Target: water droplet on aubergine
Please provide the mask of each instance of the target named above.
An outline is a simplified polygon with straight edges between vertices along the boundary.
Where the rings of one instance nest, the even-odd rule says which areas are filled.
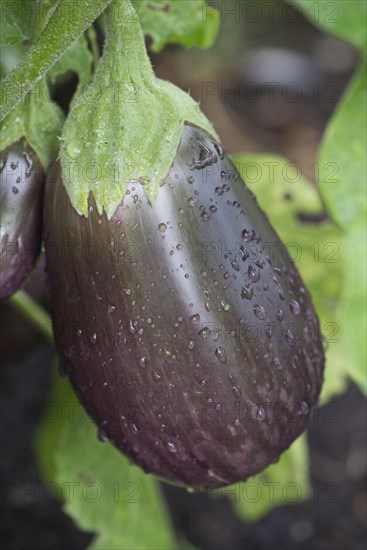
[[[215,349],[215,354],[218,359],[221,363],[226,363],[227,361],[227,356],[226,351],[224,347],[219,347]]]
[[[255,468],[250,456],[256,456],[265,468],[270,448],[272,461],[290,434],[286,431],[289,423],[282,419],[267,419],[267,400],[295,403],[298,416],[292,436],[304,429],[307,419],[306,406],[301,403],[305,396],[311,409],[319,393],[322,346],[309,341],[315,322],[305,315],[311,307],[307,293],[303,293],[298,321],[310,331],[300,336],[295,324],[293,299],[300,297],[302,284],[294,268],[285,263],[277,251],[271,264],[252,252],[260,234],[263,245],[275,239],[274,234],[243,183],[236,185],[232,166],[228,160],[210,169],[195,173],[194,186],[187,185],[190,166],[201,157],[194,136],[203,136],[203,132],[186,126],[176,159],[154,202],[145,201],[145,190],[137,191],[141,204],[140,210],[124,208],[135,203],[133,188],[123,208],[122,224],[116,228],[116,217],[98,227],[99,214],[96,206],[90,218],[96,238],[111,227],[111,234],[103,235],[107,248],[113,238],[115,250],[124,243],[139,243],[139,258],[135,265],[128,261],[128,251],[118,265],[107,263],[97,267],[101,271],[92,294],[82,286],[75,302],[88,304],[89,320],[62,318],[63,323],[74,321],[74,327],[82,327],[84,336],[78,339],[73,331],[75,347],[85,351],[85,361],[71,377],[74,384],[85,376],[100,378],[96,387],[109,407],[109,418],[113,419],[119,404],[126,417],[126,425],[120,420],[116,428],[109,424],[108,431],[117,446],[154,473],[191,486],[208,481],[208,471],[216,473],[209,480],[218,485],[236,481],[234,471],[243,477],[244,468]],[[253,422],[242,423],[236,418],[220,420],[237,402],[251,412]],[[106,419],[107,413],[94,405],[97,390],[81,394],[83,401],[97,418]],[[198,444],[203,434],[217,441],[215,452],[208,453]],[[294,337],[304,338],[310,354],[307,363],[298,348],[292,347]],[[281,267],[280,281],[285,302],[280,303],[279,288],[273,280],[274,264]],[[205,423],[200,415],[200,406],[212,405],[214,414]],[[246,331],[249,323],[262,331],[254,342]],[[220,247],[203,259],[203,243]],[[64,282],[59,276],[54,301],[60,301]],[[142,429],[136,437],[130,427],[132,419]],[[99,342],[93,347],[88,338],[95,330]],[[108,316],[108,302],[116,305],[116,312]],[[190,461],[183,459],[185,449],[193,450]],[[84,227],[82,217],[69,231]],[[203,223],[201,216],[206,213],[213,215],[208,223]],[[287,269],[293,273],[294,285],[291,290]],[[292,358],[295,354],[299,358],[296,371],[292,366]],[[124,242],[118,240],[122,229],[126,234]],[[244,449],[248,441],[254,454]],[[191,207],[189,198],[195,198],[195,208]],[[293,320],[292,335],[286,332]],[[150,456],[159,457],[159,467]],[[166,227],[163,232],[158,227],[163,221]],[[234,375],[230,383],[226,380],[229,373]],[[57,207],[60,201],[54,200],[51,208]],[[78,349],[72,361],[78,363]],[[230,461],[225,450],[231,447]],[[179,252],[178,242],[183,244],[183,252]],[[213,152],[214,146],[203,138]],[[62,346],[64,336],[57,334]],[[114,344],[109,347],[110,332]],[[222,245],[226,248],[219,260]],[[319,349],[311,356],[313,346]],[[106,363],[111,355],[114,363]],[[285,312],[279,315],[281,304]],[[53,231],[49,222],[46,230]],[[98,304],[97,295],[104,299]]]
[[[254,292],[253,286],[251,284],[247,284],[243,286],[241,293],[241,298],[244,299],[251,300],[253,296]]]

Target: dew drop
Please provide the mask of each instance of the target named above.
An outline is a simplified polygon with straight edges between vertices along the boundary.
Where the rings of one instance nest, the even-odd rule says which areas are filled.
[[[137,330],[136,326],[136,322],[135,322],[131,320],[129,322],[129,330],[131,334],[136,334]]]
[[[254,305],[253,308],[253,310],[255,314],[258,318],[262,320],[266,318],[266,312],[263,306],[258,305]]]
[[[210,334],[210,331],[208,327],[204,327],[204,328],[200,330],[198,334],[200,338],[202,338],[205,342],[206,340]]]
[[[241,393],[239,388],[237,386],[233,386],[232,390],[233,394],[236,398],[240,398],[241,397]]]
[[[236,271],[240,271],[240,267],[238,262],[234,260],[233,260],[229,263],[231,263],[232,268],[236,270]]]
[[[254,236],[254,235],[252,230],[244,229],[242,232],[242,237],[245,242],[250,242],[253,240]]]
[[[276,316],[276,317],[278,321],[282,321],[283,319],[283,309],[282,311],[281,309],[277,311]]]
[[[233,437],[237,435],[237,432],[234,426],[230,425],[229,424],[228,429],[229,431]]]
[[[291,330],[288,329],[285,334],[285,338],[286,342],[287,343],[289,347],[293,347],[295,345],[296,341],[296,339],[294,335]]]
[[[145,368],[146,366],[147,361],[145,356],[142,356],[138,358],[138,363],[141,368]]]
[[[177,449],[174,443],[170,441],[167,442],[167,447],[168,451],[174,454],[177,452]]]
[[[241,244],[240,249],[241,257],[242,261],[245,261],[249,258],[250,254],[246,248],[242,245]]]
[[[230,306],[229,304],[224,301],[226,300],[221,300],[221,306],[224,311],[226,311],[226,312],[230,310]]]
[[[139,433],[139,430],[136,424],[135,423],[131,423],[130,425],[130,429],[133,434],[136,435]]]
[[[309,407],[306,401],[302,401],[300,404],[298,413],[301,415],[306,415],[309,411]]]
[[[227,361],[227,356],[226,351],[224,347],[219,347],[215,349],[215,354],[219,361],[223,363],[226,363]]]
[[[99,428],[97,434],[98,440],[101,442],[108,442],[109,440],[108,436],[107,435],[104,430]]]
[[[264,408],[261,406],[259,406],[256,413],[256,420],[260,421],[264,421],[266,417],[266,414]]]
[[[76,159],[80,156],[81,152],[81,151],[80,147],[74,142],[72,141],[67,145],[66,149],[67,153],[72,159]]]
[[[197,324],[200,320],[200,316],[198,313],[193,315],[190,318],[190,322],[193,324]]]
[[[163,233],[167,230],[167,225],[164,223],[160,223],[158,226],[159,231]]]
[[[241,298],[244,299],[251,300],[253,296],[254,292],[253,286],[249,283],[249,284],[244,285],[241,292]]]
[[[290,309],[291,311],[295,316],[299,315],[301,311],[301,307],[298,301],[294,300],[291,300],[289,304]]]
[[[248,275],[250,279],[253,283],[257,283],[258,282],[260,278],[260,274],[259,270],[255,267],[251,265],[250,265],[248,269]]]
[[[193,348],[194,350],[195,344],[194,340],[190,339],[188,343],[188,349],[192,350]]]

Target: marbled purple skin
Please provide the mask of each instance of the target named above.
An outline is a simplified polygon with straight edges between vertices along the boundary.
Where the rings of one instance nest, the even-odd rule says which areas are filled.
[[[1,241],[0,250],[0,299],[7,298],[18,290],[34,266],[40,251],[42,235],[43,196],[44,192],[45,175],[37,156],[25,140],[21,139],[0,153],[0,232]]]
[[[259,472],[278,457],[306,427],[310,412],[317,402],[323,378],[324,353],[317,318],[309,295],[298,273],[254,197],[239,177],[232,163],[203,131],[187,126],[175,160],[153,204],[149,203],[143,186],[133,182],[111,220],[97,214],[91,197],[89,218],[79,216],[73,208],[61,180],[49,182],[46,192],[44,232],[48,278],[56,341],[62,364],[82,402],[106,438],[143,468],[173,482],[193,486],[214,488],[245,479]]]

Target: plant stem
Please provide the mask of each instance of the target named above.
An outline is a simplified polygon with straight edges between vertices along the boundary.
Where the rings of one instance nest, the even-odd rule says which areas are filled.
[[[24,291],[19,291],[10,297],[9,302],[11,303],[30,320],[33,324],[39,328],[46,339],[53,342],[53,334],[51,318],[47,312]]]
[[[0,98],[0,122],[16,106],[51,67],[74,40],[79,37],[110,3],[112,0],[88,0],[77,2],[69,2],[65,0],[61,0],[35,44],[29,49],[15,69],[5,77],[1,83]]]
[[[36,0],[35,17],[33,23],[31,42],[32,44],[36,42],[41,34],[49,18],[50,11],[54,4],[56,0]]]
[[[106,11],[106,38],[104,50],[104,54],[98,67],[97,76],[99,79],[103,78],[105,82],[106,86],[110,85],[111,75],[112,74],[111,67],[114,67],[114,79],[117,73],[123,82],[132,82],[138,85],[154,81],[155,77],[149,57],[146,48],[144,37],[139,18],[130,0],[114,0]]]

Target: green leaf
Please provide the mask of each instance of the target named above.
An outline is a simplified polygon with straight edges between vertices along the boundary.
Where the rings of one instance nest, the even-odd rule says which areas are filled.
[[[25,137],[38,156],[45,169],[56,157],[59,146],[59,137],[63,123],[64,116],[61,110],[55,103],[51,101],[45,79],[43,79],[38,84],[26,98],[24,102],[20,103],[4,120],[0,126],[0,151],[20,138]]]
[[[75,519],[80,527],[87,531],[98,532],[98,536],[91,545],[91,549],[142,550],[147,549],[170,549],[174,547],[166,510],[158,486],[153,478],[145,474],[136,466],[129,464],[128,460],[109,444],[98,441],[96,428],[86,416],[80,406],[72,421],[66,425],[56,453],[57,481],[61,487],[70,487],[70,481],[75,485],[74,498],[70,498],[70,491],[63,491],[66,498],[65,511]]]
[[[343,278],[343,290],[337,320],[340,325],[340,332],[348,373],[363,391],[367,392],[367,375],[366,348],[360,344],[365,340],[366,324],[366,315],[364,309],[366,301],[365,272],[366,260],[365,232],[366,214],[366,169],[367,165],[366,142],[366,106],[367,102],[366,83],[366,64],[367,28],[366,24],[367,2],[357,0],[340,0],[332,2],[321,0],[311,3],[306,0],[296,0],[297,4],[304,10],[307,17],[327,31],[359,48],[364,57],[358,69],[338,106],[327,128],[320,150],[320,165],[334,174],[321,177],[321,191],[331,216],[346,233],[343,243],[344,252],[346,257]]]
[[[299,214],[303,214],[310,219],[323,213],[323,206],[316,188],[302,176],[300,169],[279,156],[255,155],[239,155],[234,158],[237,167],[245,182],[255,193],[261,207],[267,214],[272,224],[283,241],[301,274],[311,294],[313,302],[320,319],[321,330],[327,342],[325,378],[322,394],[323,401],[344,390],[348,362],[340,329],[339,306],[343,285],[344,253],[342,232],[330,221],[319,223],[301,223]]]
[[[78,85],[72,101],[75,101],[79,94],[84,90],[91,80],[92,74],[93,57],[88,47],[86,38],[82,35],[75,41],[74,41],[50,70],[47,74],[47,76],[51,83],[55,83],[56,79],[58,75],[67,73],[69,71],[74,71],[78,76]]]
[[[298,4],[305,16],[313,23],[319,26],[328,33],[334,34],[337,37],[348,42],[365,51],[366,49],[366,33],[367,3],[363,0],[335,0],[331,2],[328,0],[292,0],[292,4]]]
[[[134,6],[138,14],[144,33],[150,35],[153,40],[151,48],[154,52],[158,52],[162,50],[166,44],[171,43],[180,44],[188,48],[194,46],[205,48],[211,47],[217,35],[219,28],[219,17],[216,9],[207,5],[204,0],[134,0]]]
[[[73,518],[81,529],[97,534],[89,548],[96,550],[124,550],[175,549],[175,543],[168,513],[158,485],[154,478],[132,464],[118,451],[108,443],[103,443],[98,440],[95,426],[79,403],[68,382],[56,375],[54,388],[48,405],[43,415],[44,421],[37,435],[37,448],[42,468],[50,486],[59,497],[62,492],[65,511]]]
[[[357,73],[350,84],[335,113],[327,128],[320,150],[320,166],[335,166],[337,171],[333,177],[324,177],[321,181],[321,191],[332,217],[348,232],[354,227],[365,223],[366,215],[366,168],[367,164],[366,143],[366,107],[367,103],[366,82],[366,69],[363,65]]]
[[[24,41],[30,38],[35,21],[38,7],[36,0],[13,0],[0,3],[0,43],[3,44],[13,45]]]
[[[334,115],[326,131],[320,152],[320,166],[335,166],[338,170],[334,178],[321,178],[321,188],[324,199],[332,216],[346,233],[343,246],[347,259],[345,263],[343,293],[338,319],[341,326],[341,336],[346,352],[348,371],[353,380],[366,392],[367,365],[364,345],[359,344],[365,340],[366,316],[364,309],[366,301],[366,289],[365,284],[366,274],[365,267],[367,263],[365,242],[366,220],[366,169],[367,165],[366,144],[366,106],[367,102],[366,85],[366,70],[364,63],[351,82]]]
[[[266,470],[247,481],[225,489],[226,494],[232,494],[232,500],[236,512],[240,518],[248,522],[253,522],[258,520],[275,507],[299,502],[308,498],[311,494],[308,469],[308,449],[306,436],[302,435],[293,443],[289,449],[282,454],[278,462],[269,466]]]
[[[16,46],[1,45],[0,66],[0,77],[2,78],[14,68],[20,60],[24,54],[26,49],[24,44],[17,44]]]
[[[58,357],[55,357],[52,378],[52,389],[49,398],[49,400],[44,409],[41,422],[38,427],[35,438],[35,447],[38,463],[43,479],[48,483],[51,491],[56,477],[55,450],[59,443],[64,428],[68,421],[73,418],[75,406],[80,407],[77,399],[68,380],[61,377],[57,371],[59,361]],[[54,494],[61,498],[60,492],[55,487]]]
[[[341,336],[347,352],[348,360],[348,372],[351,377],[359,386],[361,390],[367,393],[367,366],[366,347],[365,342],[367,330],[366,321],[366,305],[367,301],[366,284],[366,257],[367,243],[365,226],[361,224],[359,228],[354,229],[345,237],[344,244],[346,259],[345,265],[344,286],[341,305],[340,318],[342,321],[342,331]]]
[[[15,21],[12,22],[5,20],[0,19],[0,36],[1,44],[5,44],[12,45],[17,44],[23,41],[27,38],[22,31]]]
[[[35,43],[26,53],[19,64],[1,81],[0,98],[0,121],[4,119],[9,113],[43,77],[75,39],[79,37],[88,27],[105,9],[112,0],[89,0],[85,2],[73,2],[63,1],[59,2],[48,21],[46,26],[40,34],[38,39]]]
[[[88,216],[88,198],[92,191],[99,212],[106,211],[108,217],[112,216],[122,199],[129,182],[133,180],[145,184],[148,196],[153,200],[174,159],[183,133],[184,123],[188,122],[204,129],[216,139],[215,131],[192,98],[174,85],[156,78],[146,51],[142,30],[136,13],[128,0],[116,0],[108,12],[106,40],[103,57],[99,63],[92,83],[76,102],[65,123],[60,148],[60,158],[64,184],[74,208],[82,215]],[[90,177],[86,178],[85,166],[90,167]]]

